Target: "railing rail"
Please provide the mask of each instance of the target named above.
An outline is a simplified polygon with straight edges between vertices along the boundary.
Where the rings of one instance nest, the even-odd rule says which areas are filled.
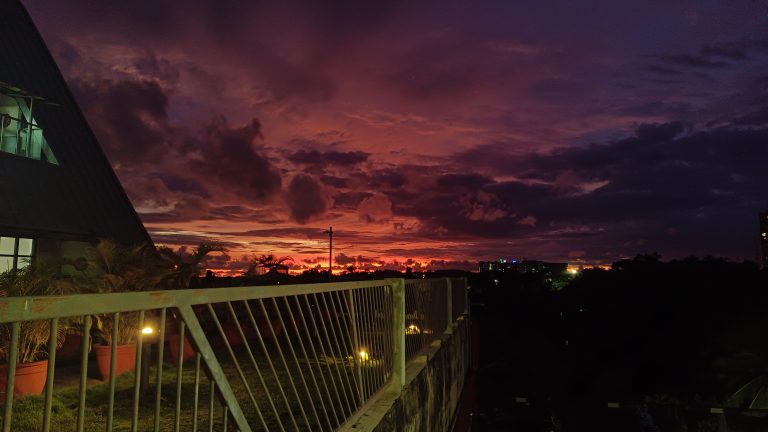
[[[0,380],[5,377],[2,431],[49,430],[183,430],[295,430],[332,431],[342,425],[379,392],[390,387],[401,388],[405,379],[405,364],[451,328],[451,323],[466,311],[466,280],[446,279],[421,280],[396,279],[322,284],[159,291],[0,299],[0,349],[7,360],[0,368]],[[47,367],[43,403],[38,416],[30,420],[28,399],[18,399],[22,392],[17,372],[26,366],[18,361],[33,335],[46,334]],[[80,338],[76,371],[55,353],[64,335],[61,328],[78,329]],[[104,384],[95,384],[90,376],[98,364],[88,356],[95,339],[111,342],[100,368]],[[77,408],[69,418],[51,407],[65,399]],[[24,405],[24,415],[14,412],[14,401]],[[152,335],[140,332],[152,327]],[[97,393],[105,399],[93,401]]]

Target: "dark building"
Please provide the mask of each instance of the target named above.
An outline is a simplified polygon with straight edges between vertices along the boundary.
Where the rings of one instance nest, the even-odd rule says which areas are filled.
[[[99,238],[111,238],[122,244],[152,243],[148,235],[71,93],[43,40],[26,10],[17,0],[3,0],[0,12],[0,271],[21,267],[38,258],[54,257],[74,260],[89,255],[91,245]]]
[[[762,268],[768,268],[768,212],[763,212],[759,214],[760,240],[760,263]]]
[[[521,269],[521,273],[538,273],[550,276],[555,276],[567,273],[568,263],[555,263],[532,260],[526,260],[522,262]]]
[[[509,260],[501,259],[497,261],[480,261],[478,267],[479,272],[504,272],[513,271],[526,274],[533,273],[549,276],[557,276],[566,273],[568,268],[568,263],[555,263],[532,260]]]
[[[512,260],[501,259],[494,261],[480,261],[478,265],[478,272],[490,272],[499,271],[503,272],[508,271],[518,271],[517,267],[520,262],[516,260]]]

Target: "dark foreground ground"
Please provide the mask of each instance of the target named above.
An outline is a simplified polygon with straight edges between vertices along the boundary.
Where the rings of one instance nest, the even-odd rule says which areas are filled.
[[[686,279],[661,281],[655,289],[642,289],[659,278],[675,278],[676,268],[669,273],[653,275],[644,280],[627,273],[638,286],[623,285],[616,275],[587,276],[597,278],[554,290],[537,282],[516,277],[495,283],[492,277],[473,281],[473,364],[453,431],[588,432],[768,432],[768,411],[763,406],[768,380],[764,381],[763,350],[766,346],[765,326],[755,324],[763,315],[765,296],[749,290],[766,288],[764,274],[746,272],[742,280],[739,271],[708,286],[713,276],[702,276],[702,282]],[[751,383],[746,392],[733,396],[739,388]],[[725,292],[741,291],[738,296],[726,297]],[[608,279],[610,287],[599,287]]]

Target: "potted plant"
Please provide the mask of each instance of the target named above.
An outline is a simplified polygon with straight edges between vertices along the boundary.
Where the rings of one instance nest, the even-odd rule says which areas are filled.
[[[95,317],[96,328],[98,329],[101,343],[93,346],[98,370],[103,380],[107,381],[111,377],[110,372],[112,345],[116,345],[116,360],[115,375],[118,376],[126,372],[133,371],[135,367],[137,337],[140,331],[137,313],[120,313],[119,320],[117,339],[113,341],[113,331],[115,323],[112,315],[99,315]]]
[[[162,264],[156,257],[149,246],[139,246],[128,248],[119,245],[111,240],[102,239],[96,246],[93,272],[89,273],[91,281],[97,292],[105,293],[137,291],[156,289],[167,275]],[[99,342],[93,348],[101,378],[107,381],[110,377],[109,368],[110,368],[112,345],[116,345],[116,375],[133,370],[135,366],[136,343],[139,331],[138,313],[120,313],[118,322],[114,322],[113,314],[94,316]],[[117,339],[113,339],[113,331],[117,324]]]
[[[210,253],[215,252],[227,252],[222,246],[208,243],[201,243],[188,254],[163,246],[158,248],[159,254],[165,261],[170,270],[164,277],[161,285],[170,289],[186,289],[190,287],[192,279],[200,274]],[[166,329],[170,358],[174,363],[178,361],[179,355],[179,317],[172,313],[171,318]],[[185,335],[183,350],[183,362],[194,357],[196,352],[188,335]]]
[[[41,394],[45,385],[48,362],[48,346],[51,338],[49,320],[41,321],[26,321],[20,322],[20,327],[14,386],[14,396],[21,396],[32,394]],[[58,294],[64,294],[61,290],[64,285],[54,282],[53,274],[49,268],[41,266],[37,267],[30,266],[23,269],[7,272],[0,274],[0,296],[36,296]],[[0,357],[4,363],[0,364],[0,392],[5,393],[8,368],[7,364],[9,360],[12,324],[8,323],[0,325]],[[66,320],[60,320],[58,330],[57,340],[59,344],[63,341],[63,335],[67,327]]]

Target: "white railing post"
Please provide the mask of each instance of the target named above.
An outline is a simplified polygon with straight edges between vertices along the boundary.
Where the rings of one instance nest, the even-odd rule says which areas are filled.
[[[355,344],[354,348],[353,357],[355,363],[356,369],[357,385],[358,399],[361,405],[364,403],[363,398],[363,386],[361,364],[361,360],[358,355],[360,351],[360,342],[357,324],[357,314],[354,296],[353,295],[353,290],[348,290],[347,292],[349,305],[350,319],[353,342]]]
[[[446,285],[446,292],[447,316],[445,334],[452,334],[453,324],[453,316],[452,303],[453,299],[452,286],[452,281],[450,277],[445,277]]]
[[[392,319],[393,331],[393,386],[399,393],[405,385],[405,366],[406,362],[405,335],[405,280],[401,278],[386,279],[386,283],[391,286],[392,290],[393,306],[393,315]]]

